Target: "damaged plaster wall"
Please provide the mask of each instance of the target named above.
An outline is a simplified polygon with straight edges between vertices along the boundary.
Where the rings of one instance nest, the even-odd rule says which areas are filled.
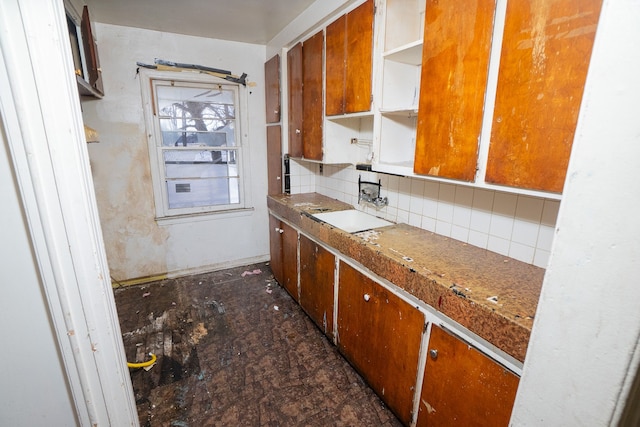
[[[100,132],[100,142],[89,144],[89,153],[107,254],[112,276],[118,281],[166,274],[175,275],[192,273],[268,259],[268,226],[266,200],[266,147],[264,131],[264,72],[265,46],[180,35],[99,23],[94,23],[104,84],[105,97],[98,100],[82,100],[84,123]],[[156,223],[150,167],[139,79],[136,73],[136,62],[153,63],[155,58],[185,63],[192,63],[229,70],[236,74],[247,73],[249,80],[258,83],[253,87],[249,87],[247,129],[242,129],[248,136],[250,159],[252,205],[255,209],[248,215],[229,217],[217,216],[196,222],[162,225]]]

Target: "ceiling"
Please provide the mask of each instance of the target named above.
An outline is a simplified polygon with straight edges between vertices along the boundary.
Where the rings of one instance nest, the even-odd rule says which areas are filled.
[[[282,29],[316,0],[108,0],[85,0],[90,12],[91,21],[189,35],[267,45]]]

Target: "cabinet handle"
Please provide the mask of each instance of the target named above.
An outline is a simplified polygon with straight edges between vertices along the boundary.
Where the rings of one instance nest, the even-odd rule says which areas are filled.
[[[275,231],[281,234],[285,231],[284,230],[280,228],[276,227],[275,226]]]
[[[429,352],[431,359],[436,360],[438,357],[438,350],[436,349],[431,349]]]
[[[368,294],[364,294],[363,299],[364,297],[365,302],[369,302],[370,298],[370,295]]]
[[[301,132],[301,130],[300,129],[296,129],[295,132],[296,134],[300,134]]]

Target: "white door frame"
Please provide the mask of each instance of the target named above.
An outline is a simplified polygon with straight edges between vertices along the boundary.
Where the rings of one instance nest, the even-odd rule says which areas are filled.
[[[80,424],[88,426],[138,426],[138,419],[118,321],[96,203],[83,128],[79,99],[72,63],[63,0],[1,0],[0,5],[0,112],[32,241],[32,245],[66,374]]]

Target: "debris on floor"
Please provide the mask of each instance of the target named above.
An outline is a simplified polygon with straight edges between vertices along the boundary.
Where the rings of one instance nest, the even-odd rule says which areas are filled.
[[[127,360],[147,360],[149,352],[156,354],[156,365],[153,370],[131,369],[130,373],[141,427],[167,426],[318,426],[333,425],[399,427],[400,422],[364,382],[283,288],[274,281],[267,283],[265,291],[265,277],[258,273],[248,274],[238,281],[228,280],[228,276],[239,277],[243,271],[272,273],[267,265],[259,264],[182,278],[168,279],[146,285],[145,291],[153,293],[153,298],[140,299],[140,287],[132,286],[114,290]],[[267,315],[277,308],[282,315]]]
[[[247,277],[245,276],[252,275],[260,274],[263,272],[259,269],[255,269],[251,271],[244,271],[241,275],[241,277]]]

